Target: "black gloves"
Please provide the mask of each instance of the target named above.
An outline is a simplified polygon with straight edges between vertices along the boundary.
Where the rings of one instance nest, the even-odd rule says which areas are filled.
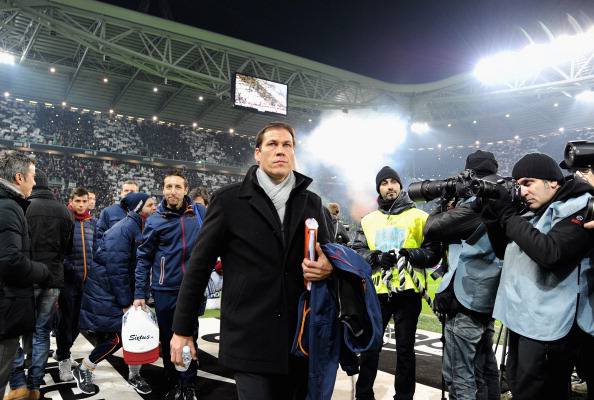
[[[380,257],[379,259],[379,263],[382,269],[389,269],[395,266],[395,265],[397,261],[397,255],[395,252],[391,251],[389,252],[382,252]]]
[[[489,200],[487,204],[483,209],[483,216],[487,221],[498,220],[501,224],[505,224],[510,217],[517,214],[516,210],[512,204],[512,199],[508,190],[502,185],[497,185],[498,198]]]

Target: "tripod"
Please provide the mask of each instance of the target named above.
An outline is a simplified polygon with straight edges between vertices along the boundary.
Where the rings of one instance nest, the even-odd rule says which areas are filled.
[[[501,325],[497,337],[495,348],[495,355],[497,352],[498,348],[502,334],[503,334],[502,350],[502,354],[501,361],[499,366],[500,380],[500,385],[501,393],[505,393],[509,390],[509,386],[507,381],[506,372],[506,367],[507,349],[509,341],[509,330],[505,326]]]

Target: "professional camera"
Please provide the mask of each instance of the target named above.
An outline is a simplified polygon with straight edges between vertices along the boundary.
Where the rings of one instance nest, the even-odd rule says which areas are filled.
[[[439,198],[446,200],[457,198],[467,198],[472,196],[471,189],[471,185],[475,178],[472,170],[465,170],[456,176],[448,178],[444,180],[427,180],[419,182],[414,182],[409,185],[408,190],[409,197],[414,201],[430,201]]]
[[[594,142],[582,141],[569,141],[566,145],[564,152],[564,161],[568,169],[591,168],[594,164]]]
[[[495,183],[482,179],[474,179],[471,184],[471,190],[474,196],[483,199],[500,199],[500,186],[503,186],[509,194],[512,206],[520,210],[525,208],[526,204],[524,200],[521,196],[521,187],[515,179],[511,178],[502,178]]]

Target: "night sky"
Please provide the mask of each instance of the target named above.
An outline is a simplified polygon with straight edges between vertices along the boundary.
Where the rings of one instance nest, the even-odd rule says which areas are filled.
[[[565,14],[572,14],[583,27],[590,27],[594,18],[594,0],[437,0],[433,1],[415,0],[398,1],[350,0],[237,1],[227,0],[169,0],[173,20],[189,25],[259,44],[388,82],[403,83],[429,82],[472,70],[479,58],[499,50],[516,48],[528,44],[519,27],[528,31],[536,40],[545,41],[545,36],[537,21],[543,21],[555,34],[574,33]],[[137,10],[140,4],[149,0],[107,0],[106,2]],[[164,0],[151,0],[149,13],[162,17],[161,7]]]

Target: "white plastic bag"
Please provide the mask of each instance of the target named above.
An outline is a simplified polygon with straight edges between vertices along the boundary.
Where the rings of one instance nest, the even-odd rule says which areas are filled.
[[[122,318],[122,344],[125,362],[130,365],[139,365],[153,363],[159,358],[159,330],[155,314],[148,308],[135,307],[131,306]]]

